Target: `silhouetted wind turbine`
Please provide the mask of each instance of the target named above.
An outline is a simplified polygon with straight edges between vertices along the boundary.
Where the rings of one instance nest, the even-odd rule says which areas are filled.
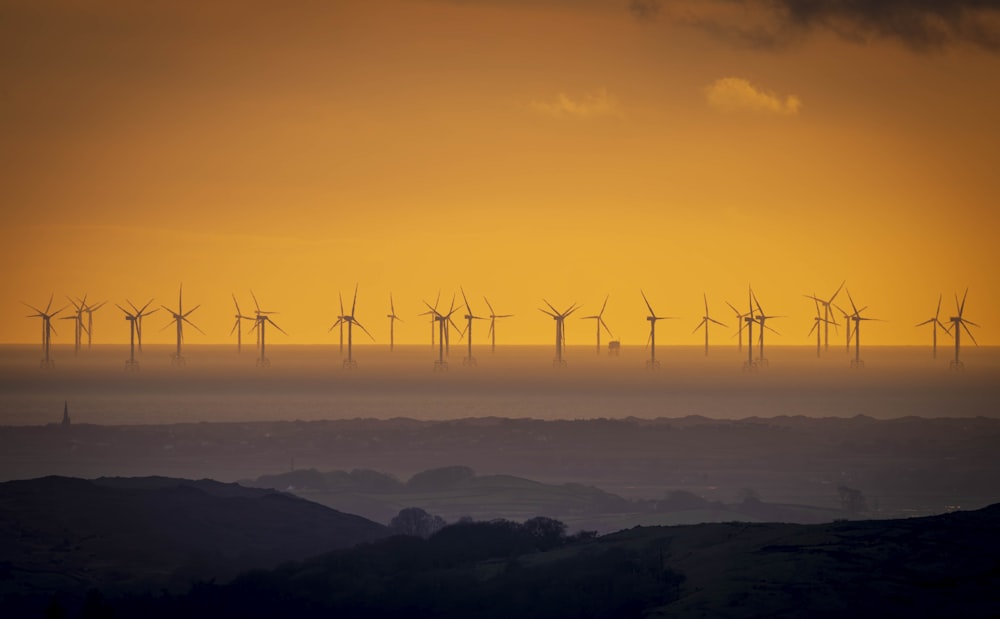
[[[159,310],[155,309],[148,312],[145,311],[153,301],[151,298],[141,309],[137,307],[130,300],[126,300],[133,311],[126,310],[122,306],[115,304],[125,315],[125,319],[130,323],[130,357],[125,363],[127,370],[136,371],[139,369],[139,363],[135,357],[136,347],[137,343],[141,354],[141,321],[144,316],[154,313]]]
[[[97,311],[106,304],[107,301],[103,301],[98,304],[85,306],[84,310],[88,315],[86,332],[88,337],[88,349],[90,349],[92,344],[93,324],[93,313]]]
[[[495,343],[496,337],[495,324],[495,320],[513,316],[512,314],[500,315],[496,314],[487,298],[484,295],[484,299],[490,311],[490,322],[489,335],[491,339],[491,353],[495,353]]]
[[[551,311],[541,308],[538,310],[552,317],[556,323],[556,356],[553,362],[553,367],[565,367],[566,363],[563,357],[563,351],[565,340],[565,334],[564,319],[580,308],[575,303],[562,312],[557,311],[547,300],[543,299]]]
[[[337,322],[332,326],[347,324],[348,338],[348,356],[343,362],[343,367],[347,369],[353,369],[357,367],[357,363],[353,359],[353,326],[356,325],[375,342],[375,339],[359,321],[355,317],[356,303],[358,290],[358,286],[356,283],[350,314],[343,315],[339,316]]]
[[[82,345],[82,333],[85,329],[83,321],[83,314],[86,310],[86,293],[83,298],[75,300],[67,296],[67,298],[73,306],[75,315],[62,317],[61,320],[71,320],[75,321],[74,328],[74,355],[77,355]]]
[[[601,330],[602,326],[606,330],[610,337],[613,337],[613,335],[603,318],[603,314],[610,296],[606,295],[605,301],[602,305],[600,312],[597,315],[585,316],[580,319],[593,319],[596,323],[596,351],[598,355],[601,353]]]
[[[655,327],[656,321],[664,319],[673,319],[676,317],[671,317],[657,316],[654,311],[644,292],[640,290],[642,296],[649,311],[649,315],[645,318],[650,324],[650,332],[648,340],[648,344],[650,348],[651,357],[646,363],[647,370],[655,370],[660,368],[660,362],[656,360],[655,351],[656,344],[655,331]]]
[[[757,321],[754,311],[754,295],[752,291],[752,287],[748,287],[748,313],[742,314],[743,320],[747,326],[748,334],[748,358],[743,367],[743,371],[754,371],[759,368],[753,357],[753,326]]]
[[[776,330],[766,325],[766,320],[774,318],[782,318],[786,316],[765,315],[755,294],[751,290],[751,295],[754,303],[756,304],[757,310],[756,320],[760,326],[760,331],[758,336],[759,352],[758,364],[762,367],[766,367],[770,364],[764,354],[764,331],[769,330],[777,335],[781,335]]]
[[[176,312],[162,304],[161,307],[171,314],[173,322],[176,328],[176,351],[171,360],[172,364],[180,366],[185,364],[185,360],[182,354],[183,328],[183,323],[187,323],[201,333],[204,334],[202,330],[189,320],[188,316],[200,307],[200,304],[191,309],[186,312],[183,311],[182,300],[182,284],[179,289],[178,308]],[[165,329],[170,326],[170,322],[161,329]]]
[[[738,351],[742,353],[742,338],[743,326],[746,321],[747,314],[740,312],[737,308],[727,301],[726,303],[734,312],[736,316],[738,324],[737,339],[738,337]]]
[[[841,312],[845,323],[846,339],[846,350],[849,355],[851,349],[852,331],[852,314],[843,309],[839,305],[833,304],[836,309]]]
[[[450,325],[458,329],[451,317],[458,309],[454,304],[455,300],[454,296],[449,310],[447,314],[443,314],[436,309],[437,302],[433,307],[425,301],[424,302],[428,308],[433,320],[437,321],[439,332],[438,338],[439,354],[439,359],[435,361],[434,368],[435,371],[442,371],[448,369],[448,363],[445,359],[445,344],[447,337],[446,332]]]
[[[440,325],[437,318],[438,317],[437,308],[440,301],[440,290],[439,290],[433,307],[432,307],[424,301],[424,303],[430,307],[430,311],[419,314],[422,315],[431,315],[430,324],[431,344],[433,350],[435,347],[435,331],[440,329]]]
[[[257,367],[270,367],[271,363],[267,357],[265,348],[266,344],[266,326],[268,322],[281,333],[287,335],[287,333],[270,318],[270,315],[276,313],[271,311],[262,311],[256,298],[252,290],[250,291],[255,305],[255,312],[254,325],[250,331],[256,330],[257,334],[259,351],[259,357],[256,362]]]
[[[817,344],[816,353],[818,358],[821,357],[822,345],[822,339],[821,341],[822,332],[819,328],[819,324],[825,324],[829,322],[820,311],[820,306],[819,299],[812,295],[816,310],[816,315],[814,319],[814,323],[807,335],[811,335],[814,331],[816,332]]]
[[[941,307],[942,295],[939,294],[939,299],[934,316],[927,320],[916,325],[917,327],[929,324],[932,325],[933,341],[932,354],[932,358],[936,360],[937,338],[937,329],[939,326],[947,332],[950,333],[950,329],[939,320],[940,309]]]
[[[54,311],[51,310],[54,295],[50,295],[50,299],[44,311],[23,302],[22,303],[37,313],[30,315],[26,317],[40,317],[42,320],[42,340],[43,358],[40,363],[40,367],[44,369],[53,368],[55,364],[50,355],[50,349],[51,335],[55,330],[50,320],[64,310],[65,306]]]
[[[851,368],[860,368],[864,367],[864,363],[860,358],[860,325],[862,321],[866,321],[881,320],[874,318],[860,316],[862,312],[868,307],[866,306],[858,309],[851,296],[849,290],[847,290],[848,297],[852,307],[853,312],[850,317],[854,324],[855,357],[851,362]]]
[[[463,296],[463,300],[465,304],[466,312],[465,317],[467,324],[463,337],[467,335],[467,355],[463,360],[463,365],[472,366],[476,366],[477,362],[472,353],[472,348],[473,320],[485,320],[485,318],[474,315],[466,296],[464,292],[464,288],[460,287],[460,290]]]
[[[957,311],[958,315],[950,317],[950,321],[953,325],[955,344],[955,358],[950,364],[951,369],[961,370],[964,369],[964,365],[960,358],[960,333],[963,328],[977,347],[978,343],[969,329],[967,325],[971,325],[977,327],[981,326],[963,317],[965,304],[968,292],[967,287],[960,304],[956,293],[955,298]]]
[[[709,323],[713,323],[725,327],[724,324],[710,317],[707,301],[707,295],[703,292],[703,297],[705,310],[705,314],[702,320],[696,328],[692,332],[692,334],[696,332],[701,328],[704,328],[705,334],[705,356],[708,356],[709,346]]]
[[[390,313],[386,315],[389,319],[390,327],[390,352],[394,351],[394,322],[398,320],[402,321],[402,319],[397,316],[394,309],[394,304],[392,294],[390,294]]]
[[[832,295],[827,299],[819,298],[814,295],[803,295],[812,299],[822,305],[824,309],[823,317],[824,329],[824,348],[828,350],[829,341],[828,334],[828,330],[831,323],[837,325],[836,320],[830,321],[831,306],[834,305],[834,301],[845,284],[847,280],[844,280]]]
[[[243,320],[255,320],[251,317],[242,315],[238,302],[234,294],[232,296],[236,308],[235,321],[230,333],[231,336],[234,331],[237,335],[238,353],[241,353],[241,344],[242,329],[241,325]]]

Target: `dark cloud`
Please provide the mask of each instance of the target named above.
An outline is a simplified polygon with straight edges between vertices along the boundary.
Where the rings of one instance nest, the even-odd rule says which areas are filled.
[[[780,48],[814,31],[826,30],[852,41],[863,42],[878,38],[896,40],[917,51],[934,51],[960,44],[971,44],[990,51],[1000,51],[1000,0],[723,0],[731,11],[706,12],[695,10],[689,11],[687,21],[716,34],[756,48]],[[765,23],[745,24],[747,16],[761,17]]]
[[[641,21],[648,21],[656,18],[660,11],[660,0],[630,0],[629,5],[629,10],[634,17]]]

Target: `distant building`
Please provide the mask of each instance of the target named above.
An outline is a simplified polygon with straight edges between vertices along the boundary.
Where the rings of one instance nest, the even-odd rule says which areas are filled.
[[[64,411],[63,418],[61,424],[63,427],[67,427],[71,425],[71,421],[68,412],[68,402],[64,401]]]

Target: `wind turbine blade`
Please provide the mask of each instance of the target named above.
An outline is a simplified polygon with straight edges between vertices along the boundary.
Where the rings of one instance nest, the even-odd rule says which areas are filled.
[[[340,325],[343,322],[341,318],[338,317],[337,321],[329,328],[328,333],[333,331],[333,329]]]
[[[359,321],[355,320],[354,319],[354,324],[360,328],[366,335],[368,335],[372,342],[375,342],[375,338],[368,331]]]
[[[607,325],[603,318],[599,318],[599,322],[601,326],[603,326],[606,331],[610,337],[614,337],[613,333]]]
[[[230,337],[241,325],[241,319],[237,318],[234,324],[234,325],[229,333]]]
[[[936,322],[935,318],[932,318],[925,321],[916,324],[915,326],[917,327],[922,326],[928,324],[932,324]]]
[[[822,320],[816,319],[818,320],[815,320],[813,325],[806,336],[811,335],[818,327],[821,321]]]
[[[959,323],[968,335],[972,340],[978,347],[978,343],[975,338],[971,331],[966,324],[966,321],[961,321]]]
[[[340,312],[340,317],[341,317],[345,314],[343,306],[342,292],[338,291],[338,295]]]
[[[859,310],[857,308],[849,291],[850,290],[846,290],[847,294],[853,310],[854,311],[853,315],[857,316],[859,314]]]
[[[511,314],[507,314],[509,315],[498,315],[494,317],[496,318],[501,318],[512,317],[515,315]]]
[[[542,308],[538,308],[539,310],[540,311],[554,318],[558,318],[557,314],[555,314],[549,311]]]
[[[162,331],[172,326],[176,326],[176,319],[172,319],[171,321],[166,324],[159,330],[157,331]]]
[[[567,310],[563,316],[564,318],[567,317],[582,307],[583,306],[572,306],[571,308]]]
[[[52,293],[51,295],[50,293],[50,298],[46,307],[45,313],[48,313],[51,308],[52,303],[54,298],[54,293]]]
[[[200,304],[194,307],[187,312],[183,314],[183,318],[184,316],[185,318],[191,314],[200,307]]]
[[[738,317],[742,317],[743,315],[740,311],[735,308],[732,304],[727,301],[724,302],[735,312]]]
[[[703,297],[705,310],[706,318],[709,313],[707,301],[707,294],[703,292]]]
[[[356,303],[358,291],[358,285],[356,282],[356,285],[352,302],[352,305],[351,316],[354,316],[356,308]]]
[[[473,313],[468,302],[466,295],[464,291],[464,287],[460,286],[460,289],[463,299],[467,311],[470,315]]]
[[[484,294],[484,300],[486,303],[490,311],[491,316],[495,314],[494,308],[492,306]]]
[[[780,335],[780,333],[776,330],[771,327],[766,325],[766,323],[761,325],[763,329],[764,328],[776,334],[776,335]]]
[[[709,321],[713,323],[723,327],[727,327],[727,325],[726,324],[714,319],[710,317],[706,317]]]
[[[237,315],[241,315],[241,311],[234,293],[231,293],[236,309],[236,311]]]
[[[183,317],[182,320],[191,326],[204,335],[206,335],[199,327],[185,317]]]
[[[255,296],[254,291],[253,293],[252,289],[250,290],[252,298],[254,302],[256,311],[259,313],[260,310],[258,301]]]
[[[551,309],[551,311],[557,314],[559,313],[554,306],[545,299],[543,297],[543,302],[545,302],[547,306]]]
[[[655,313],[642,289],[640,289],[640,292],[645,303],[646,304],[651,316],[655,316]]]
[[[840,285],[834,293],[827,302],[828,303],[832,303],[846,283],[846,279],[845,281],[844,279]]]
[[[267,321],[274,326],[277,330],[283,334],[288,335],[285,331],[272,320],[269,318],[267,318]]]
[[[608,302],[610,294],[607,294],[598,316],[602,316]]]
[[[942,294],[939,293],[939,298],[935,315],[934,320],[937,320],[939,316],[942,299]]]
[[[704,326],[706,325],[707,320],[703,318],[703,319],[695,328],[692,332],[692,334],[696,332]]]

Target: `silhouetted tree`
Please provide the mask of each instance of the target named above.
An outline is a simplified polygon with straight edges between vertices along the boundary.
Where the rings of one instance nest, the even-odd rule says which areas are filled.
[[[395,533],[425,538],[429,537],[444,527],[446,523],[440,516],[433,515],[420,508],[414,507],[403,508],[390,522],[389,526]]]

